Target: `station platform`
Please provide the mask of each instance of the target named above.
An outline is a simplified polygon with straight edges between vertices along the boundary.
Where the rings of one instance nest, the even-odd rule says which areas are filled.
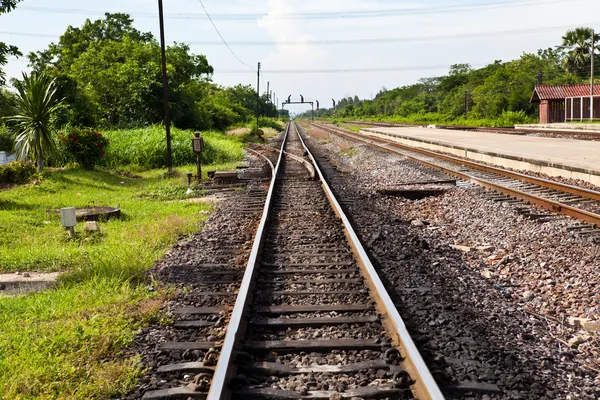
[[[476,161],[480,161],[516,170],[538,172],[552,176],[579,179],[600,186],[600,142],[572,139],[538,137],[440,129],[403,127],[386,128],[380,127],[360,130],[362,134],[377,136],[393,140],[406,145],[437,151],[441,151]]]

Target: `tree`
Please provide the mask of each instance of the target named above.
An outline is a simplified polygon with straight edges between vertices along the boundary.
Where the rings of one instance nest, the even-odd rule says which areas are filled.
[[[566,72],[583,77],[589,76],[591,60],[590,50],[592,45],[592,36],[594,32],[592,28],[580,27],[575,29],[567,31],[563,38],[562,45],[572,48],[567,54],[563,62],[563,66]],[[594,33],[594,43],[598,43],[600,39],[600,35]]]
[[[107,14],[104,19],[93,21],[88,20],[79,28],[69,27],[58,43],[52,44],[44,51],[29,54],[30,61],[35,71],[45,71],[60,83],[59,95],[65,98],[66,107],[62,107],[57,118],[57,123],[79,126],[137,126],[162,122],[164,113],[160,47],[151,33],[143,33],[133,27],[133,20],[126,14]],[[188,45],[180,43],[167,47],[167,54],[171,115],[174,125],[183,128],[203,129],[213,126],[209,114],[198,106],[199,101],[211,93],[208,86],[213,70],[205,56],[192,54]]]
[[[0,67],[5,66],[8,61],[7,56],[15,56],[17,57],[23,55],[16,46],[9,45],[4,42],[0,42]],[[0,15],[7,13],[13,10],[18,2],[23,0],[0,0]],[[0,85],[3,85],[5,82],[5,76],[3,70],[0,68]]]
[[[8,119],[15,124],[16,136],[15,145],[19,159],[27,159],[35,161],[39,172],[43,171],[44,161],[52,152],[55,148],[55,142],[52,136],[51,123],[51,116],[56,110],[60,103],[56,95],[56,86],[54,81],[44,74],[35,72],[30,75],[23,73],[23,80],[14,80],[14,85],[18,92],[16,99],[15,115]]]

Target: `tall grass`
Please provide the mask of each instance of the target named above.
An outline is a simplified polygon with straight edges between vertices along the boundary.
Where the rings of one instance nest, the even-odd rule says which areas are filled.
[[[125,166],[133,166],[142,169],[154,169],[166,166],[166,146],[165,129],[161,126],[151,126],[146,128],[123,130],[112,130],[104,133],[110,141],[106,154],[102,162],[106,167],[117,168]],[[206,147],[202,155],[202,163],[207,164],[219,163],[223,164],[241,160],[243,156],[243,146],[242,139],[234,136],[230,136],[217,132],[201,132]],[[196,157],[192,150],[192,144],[193,132],[174,128],[172,132],[172,154],[174,167],[195,163]]]

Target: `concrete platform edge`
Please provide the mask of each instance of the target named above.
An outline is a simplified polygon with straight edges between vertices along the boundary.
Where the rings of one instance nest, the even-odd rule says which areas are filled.
[[[374,134],[396,139],[399,143],[411,146],[423,148],[428,150],[444,152],[475,161],[484,162],[503,167],[517,170],[543,173],[550,176],[567,178],[578,179],[600,186],[600,171],[589,169],[576,167],[539,160],[486,151],[450,144],[393,133],[384,132],[373,128],[361,129],[361,131],[370,134]]]

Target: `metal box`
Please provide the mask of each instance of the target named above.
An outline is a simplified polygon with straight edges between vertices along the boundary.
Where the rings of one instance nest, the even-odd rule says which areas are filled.
[[[62,226],[66,228],[70,228],[76,226],[77,222],[76,215],[76,208],[74,207],[69,207],[67,208],[63,208],[60,210],[61,216],[61,220]]]

